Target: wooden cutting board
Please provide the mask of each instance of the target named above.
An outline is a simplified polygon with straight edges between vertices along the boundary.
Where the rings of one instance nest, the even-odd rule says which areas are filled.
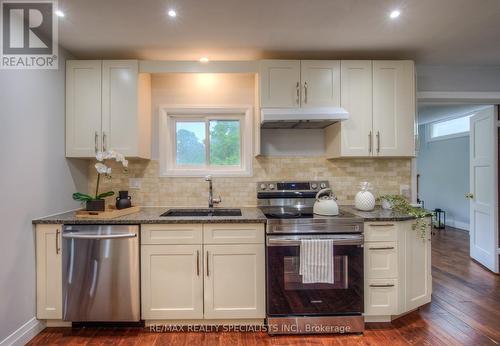
[[[133,206],[128,208],[122,209],[116,209],[116,207],[110,204],[105,211],[92,211],[80,210],[76,212],[76,218],[89,219],[110,219],[131,214],[141,211],[141,206]]]

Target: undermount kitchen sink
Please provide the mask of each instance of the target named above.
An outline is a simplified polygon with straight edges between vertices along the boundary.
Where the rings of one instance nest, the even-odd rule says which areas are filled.
[[[160,216],[167,217],[199,217],[222,216],[242,216],[240,209],[222,209],[215,208],[211,209],[170,209]]]

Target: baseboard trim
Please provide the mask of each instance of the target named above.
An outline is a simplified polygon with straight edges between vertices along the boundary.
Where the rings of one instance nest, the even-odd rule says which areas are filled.
[[[458,221],[451,219],[447,219],[446,225],[451,227],[467,231],[469,231],[469,223]]]
[[[0,342],[0,346],[22,346],[26,344],[44,329],[46,328],[45,323],[34,317],[28,321],[23,325],[2,341]]]

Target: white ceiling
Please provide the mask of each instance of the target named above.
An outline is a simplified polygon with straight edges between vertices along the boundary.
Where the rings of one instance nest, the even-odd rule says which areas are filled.
[[[262,58],[410,58],[426,64],[452,64],[493,65],[500,64],[500,0],[494,0],[130,0],[59,0],[59,6],[67,15],[60,20],[60,43],[78,58],[121,58],[198,60],[202,55],[214,60],[244,60]],[[398,19],[390,20],[387,14],[397,7],[402,13]],[[166,15],[168,8],[176,8],[178,15],[173,21]]]
[[[443,119],[462,116],[463,115],[467,115],[469,114],[491,106],[485,105],[456,105],[448,104],[444,105],[428,104],[418,104],[418,121],[419,125],[420,125]]]

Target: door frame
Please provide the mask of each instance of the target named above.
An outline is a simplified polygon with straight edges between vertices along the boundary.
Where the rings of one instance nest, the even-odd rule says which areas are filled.
[[[421,103],[442,105],[447,104],[458,104],[495,105],[498,113],[500,106],[500,92],[458,92],[436,91],[434,92],[417,92],[416,113],[416,119],[417,137],[418,135],[418,104]],[[416,157],[411,159],[411,199],[413,203],[416,203],[417,196],[416,193],[416,180],[417,172]],[[497,244],[497,256],[500,256],[500,244]],[[497,128],[500,128],[500,121],[497,117]],[[499,184],[497,175],[497,185]],[[499,196],[497,196],[497,205],[498,201]]]

